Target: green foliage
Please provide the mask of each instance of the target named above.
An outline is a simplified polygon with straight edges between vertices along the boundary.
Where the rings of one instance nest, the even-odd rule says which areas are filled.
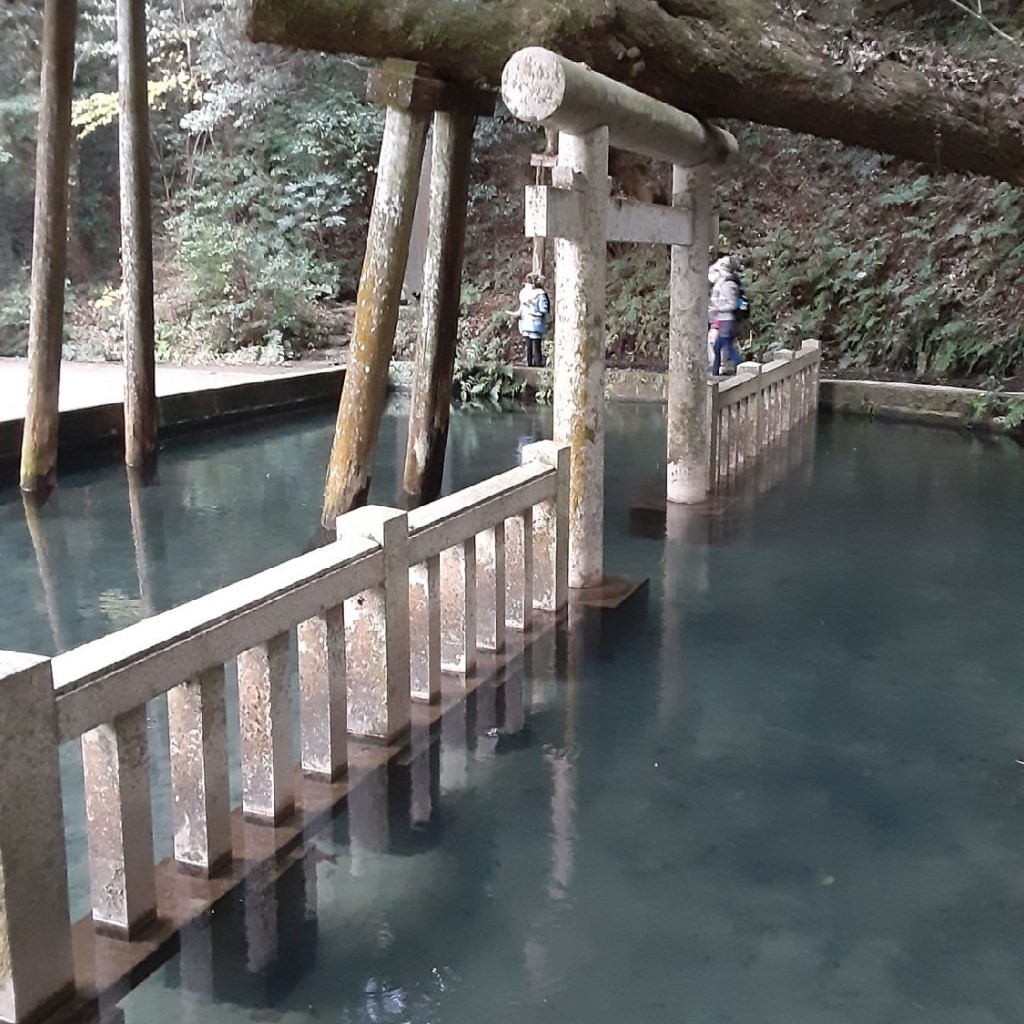
[[[796,345],[807,337],[820,337],[825,344],[825,356],[841,369],[876,368],[944,379],[974,378],[988,374],[1002,379],[1024,370],[1024,294],[1016,284],[1024,270],[1024,193],[1009,186],[955,177],[885,171],[883,157],[820,142],[801,148],[782,173],[799,177],[805,183],[800,195],[801,224],[770,209],[745,206],[737,183],[726,185],[729,220],[725,222],[723,245],[739,253],[746,264],[745,283],[752,300],[751,347],[759,353],[776,344]],[[818,160],[817,177],[803,164],[813,155]],[[774,140],[765,132],[764,146]]]
[[[972,397],[968,404],[968,422],[972,424],[995,426],[1010,433],[1024,433],[1024,395],[1007,393],[997,381],[990,379],[981,393]]]
[[[503,401],[518,399],[524,390],[524,384],[514,379],[512,366],[492,362],[480,364],[468,364],[460,363],[456,366],[453,378],[453,394],[457,400],[465,404],[476,405],[487,404],[500,405]]]
[[[262,54],[238,43],[238,25],[226,9],[208,18],[221,31],[193,38],[189,73],[194,84],[192,105],[180,118],[186,160],[170,177],[186,186],[173,192],[169,232],[175,242],[176,260],[189,285],[175,316],[187,338],[211,324],[213,346],[218,352],[256,344],[284,357],[321,340],[318,305],[352,284],[341,280],[339,268],[354,276],[346,231],[348,210],[364,200],[382,125],[380,112],[357,97],[349,66],[320,56],[298,56],[277,70]]]
[[[315,344],[319,337],[314,302],[330,294],[335,285],[333,268],[302,248],[288,246],[267,232],[252,229],[249,224],[217,219],[190,209],[177,219],[174,226],[180,241],[178,259],[191,285],[188,307],[179,314],[188,333],[203,332],[211,348],[221,352],[254,344],[278,346],[283,355],[291,355],[301,345]]]
[[[29,306],[28,275],[23,273],[6,288],[0,290],[0,356],[24,355],[27,347],[29,320]]]

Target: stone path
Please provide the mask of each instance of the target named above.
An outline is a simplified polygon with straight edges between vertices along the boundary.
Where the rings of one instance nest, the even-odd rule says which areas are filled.
[[[279,366],[210,366],[190,367],[163,365],[157,367],[156,383],[158,396],[200,391],[274,377],[291,377],[320,372],[333,367],[320,363],[304,365],[294,364]],[[120,363],[90,363],[64,362],[61,369],[60,410],[65,411],[123,402],[124,368]],[[27,403],[28,365],[26,358],[0,358],[0,421],[23,420]]]

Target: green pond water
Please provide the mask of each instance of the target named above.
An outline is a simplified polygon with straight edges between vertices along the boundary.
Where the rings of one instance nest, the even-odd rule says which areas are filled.
[[[668,524],[642,510],[664,474],[664,413],[659,407],[620,405],[608,413],[606,556],[609,570],[650,582],[625,610],[588,615],[572,638],[548,636],[501,688],[486,686],[442,722],[439,741],[404,766],[361,777],[347,805],[276,883],[255,877],[182,934],[180,951],[108,1011],[130,1022],[222,1021],[618,1024],[909,1024],[1018,1024],[1024,1017],[1024,705],[1022,670],[1024,452],[957,433],[840,419],[822,422],[813,455],[765,493],[720,501],[710,512],[673,515]],[[118,467],[66,474],[54,499],[30,523],[16,495],[0,498],[0,647],[47,653],[72,646],[299,553],[311,545],[331,430],[329,416],[306,416],[226,431],[164,450],[158,483],[132,495]],[[463,486],[515,464],[521,439],[548,435],[549,413],[538,409],[510,414],[463,412],[454,417],[447,488]],[[76,915],[87,913],[78,751],[63,751],[72,898]],[[404,410],[395,405],[384,424],[372,500],[393,501],[404,442]],[[165,725],[159,703],[151,708],[156,852],[168,853]]]

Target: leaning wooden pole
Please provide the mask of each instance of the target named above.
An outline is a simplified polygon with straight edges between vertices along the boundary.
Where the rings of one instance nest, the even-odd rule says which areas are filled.
[[[71,138],[71,98],[73,78],[77,0],[46,0],[44,11],[42,72],[37,151],[33,249],[31,275],[28,397],[22,445],[20,484],[24,492],[44,493],[55,487],[58,447],[59,383],[64,321],[64,294],[66,270],[69,161]]]
[[[150,467],[156,455],[157,417],[155,374],[153,255],[150,171],[149,105],[147,79],[146,0],[116,0],[118,42],[120,195],[121,225],[122,308],[125,372],[125,460],[127,465],[139,469]]]
[[[326,479],[322,523],[330,530],[338,516],[366,502],[370,484],[374,448],[384,408],[399,307],[429,117],[422,113],[388,107],[377,178],[357,299],[354,329]]]
[[[439,113],[435,115],[430,189],[429,222],[422,297],[420,333],[414,361],[411,406],[403,485],[406,497],[411,503],[434,500],[440,494],[448,434],[453,372],[456,353],[474,117],[463,113]]]
[[[322,524],[332,530],[337,516],[365,503],[369,491],[373,452],[386,400],[389,366],[393,350],[402,285],[406,267],[428,125],[433,112],[456,112],[470,116],[493,113],[494,95],[440,81],[428,68],[407,61],[387,60],[368,77],[368,99],[388,108],[356,308],[355,325],[326,480]]]

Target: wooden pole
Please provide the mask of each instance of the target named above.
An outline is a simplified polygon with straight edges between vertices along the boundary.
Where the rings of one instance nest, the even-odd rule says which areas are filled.
[[[465,113],[440,113],[435,114],[428,233],[424,272],[419,343],[416,348],[403,487],[407,498],[412,502],[433,500],[440,494],[448,434],[453,372],[456,353],[474,117]]]
[[[22,447],[20,483],[24,492],[45,493],[56,485],[59,409],[59,378],[64,319],[64,292],[66,269],[69,157],[71,138],[71,98],[73,78],[77,0],[46,0],[44,10],[43,57],[36,165],[36,182],[33,250],[31,276],[28,397]]]
[[[357,298],[355,324],[326,479],[322,525],[331,530],[338,516],[366,502],[371,479],[373,451],[386,400],[388,373],[393,347],[429,116],[425,113],[388,106],[375,192]]]
[[[155,367],[153,257],[150,170],[149,104],[147,83],[146,0],[116,0],[118,46],[120,193],[121,225],[122,314],[126,376],[125,397],[125,461],[130,467],[143,468],[150,466],[156,454],[157,418]]]

